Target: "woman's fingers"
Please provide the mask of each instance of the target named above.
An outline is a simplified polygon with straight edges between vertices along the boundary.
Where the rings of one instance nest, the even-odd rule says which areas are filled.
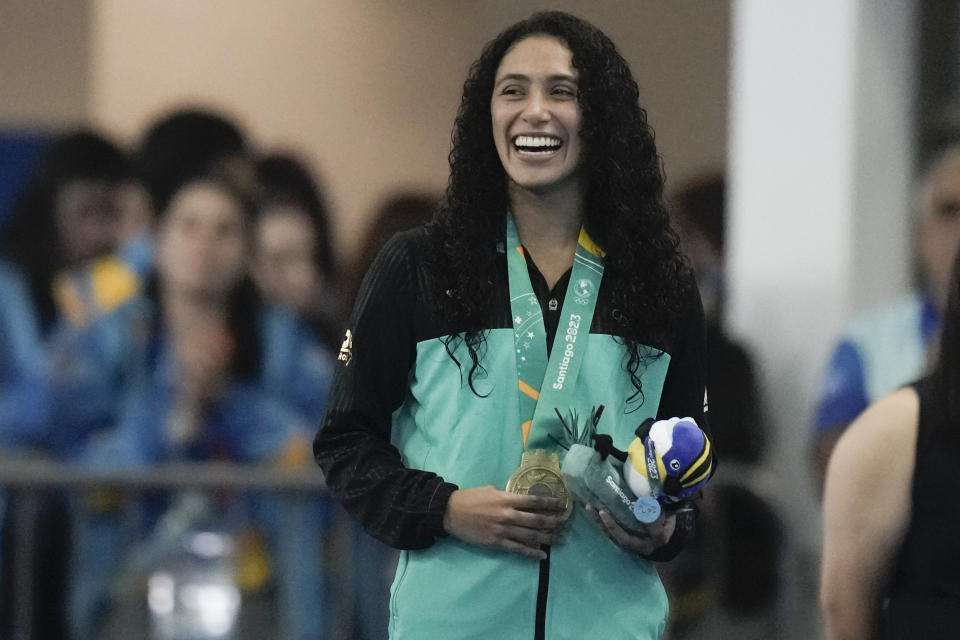
[[[563,506],[557,498],[542,496],[514,494],[510,493],[508,500],[514,508],[523,511],[548,513],[552,512],[563,513]]]
[[[658,521],[647,526],[647,536],[639,536],[629,532],[619,525],[609,513],[603,510],[598,510],[597,516],[611,540],[626,550],[647,556],[668,542],[674,531],[677,517],[673,514],[662,516]]]
[[[564,518],[561,514],[553,513],[537,513],[525,511],[512,510],[509,514],[507,520],[512,524],[532,529],[536,529],[548,531],[553,531],[560,528],[564,522]]]
[[[525,555],[541,559],[547,557],[541,546],[551,546],[560,541],[558,533],[522,527],[511,527],[504,529],[501,540],[503,548],[516,552],[521,552]]]
[[[483,546],[494,547],[531,557],[540,558],[546,557],[540,545],[550,545],[557,541],[556,531],[562,522],[559,502],[552,498],[514,495],[489,486],[455,491],[451,496],[444,519],[444,525],[448,532],[465,541]]]
[[[528,557],[538,560],[543,560],[547,557],[546,552],[539,547],[531,547],[512,540],[503,540],[500,547],[507,551]]]

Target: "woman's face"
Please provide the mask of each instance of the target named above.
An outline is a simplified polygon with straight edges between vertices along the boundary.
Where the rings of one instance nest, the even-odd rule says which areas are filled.
[[[247,258],[247,241],[241,205],[229,192],[214,183],[196,182],[185,186],[173,198],[158,229],[157,240],[157,268],[164,289],[173,293],[219,297],[226,296],[243,274]]]
[[[580,137],[581,113],[578,101],[578,73],[572,64],[572,53],[561,41],[551,36],[533,35],[519,41],[503,57],[496,73],[491,103],[491,112],[494,142],[503,167],[511,181],[520,187],[536,192],[549,191],[572,184],[578,176],[582,147]]]
[[[918,244],[920,264],[928,294],[932,296],[938,308],[945,309],[951,277],[952,266],[960,244],[960,157],[952,157],[943,161],[932,176],[921,205],[923,209],[919,223]]]
[[[74,179],[63,183],[56,191],[54,203],[54,222],[64,254],[66,264],[77,264],[99,255],[112,251],[116,245],[116,234],[115,229],[119,215],[117,186],[109,181],[86,179]]]
[[[253,266],[254,276],[265,299],[298,312],[305,312],[315,303],[320,283],[320,274],[314,259],[316,244],[316,231],[309,216],[298,208],[287,206],[274,206],[264,211],[257,225]]]

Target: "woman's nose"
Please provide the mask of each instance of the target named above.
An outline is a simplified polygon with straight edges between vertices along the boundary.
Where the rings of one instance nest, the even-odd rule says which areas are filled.
[[[522,116],[525,121],[532,124],[545,122],[550,119],[550,114],[546,97],[541,91],[532,91],[529,95]]]

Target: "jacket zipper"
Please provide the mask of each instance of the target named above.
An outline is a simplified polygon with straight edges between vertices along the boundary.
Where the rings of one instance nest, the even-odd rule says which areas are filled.
[[[539,572],[539,578],[536,607],[535,628],[535,633],[534,640],[545,640],[545,619],[546,607],[549,583],[550,561],[550,546],[544,545],[541,548],[546,552],[547,557],[540,561]]]

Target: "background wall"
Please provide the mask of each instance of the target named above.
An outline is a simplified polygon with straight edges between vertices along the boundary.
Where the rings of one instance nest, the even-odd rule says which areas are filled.
[[[84,121],[89,115],[90,26],[90,3],[85,0],[52,0],[40,2],[33,0],[3,0],[0,5],[0,124],[3,128],[30,129],[38,126],[63,125]]]
[[[559,8],[579,14],[606,31],[621,49],[636,74],[672,187],[699,173],[721,169],[724,163],[729,12],[727,1],[627,2],[608,0],[545,2],[420,0],[416,1],[332,0],[206,0],[202,2],[151,0],[94,0],[45,3],[14,0],[22,9],[2,31],[26,31],[19,26],[42,25],[14,49],[3,37],[4,66],[32,65],[38,70],[23,78],[27,88],[37,79],[52,92],[14,111],[0,105],[0,125],[33,119],[55,124],[88,119],[124,140],[133,141],[146,124],[169,108],[187,102],[218,107],[238,117],[261,147],[285,146],[303,153],[322,177],[335,213],[338,245],[342,253],[354,247],[367,217],[380,200],[400,186],[423,186],[438,190],[445,186],[450,132],[465,73],[484,43],[504,27],[538,9]],[[38,64],[58,52],[64,52],[50,74]],[[27,5],[45,8],[39,17],[28,15]]]

